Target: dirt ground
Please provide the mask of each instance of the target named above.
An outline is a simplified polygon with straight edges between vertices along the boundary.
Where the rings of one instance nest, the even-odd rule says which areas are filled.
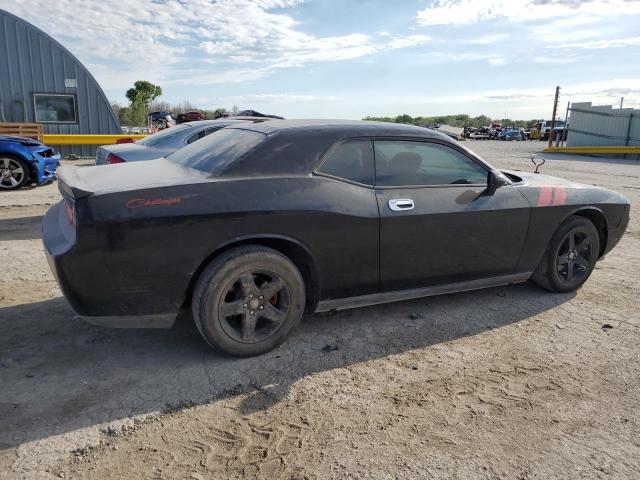
[[[640,208],[640,162],[550,155],[543,172],[614,189],[626,195],[634,205],[628,232],[619,245],[597,268],[589,282],[576,294],[550,294],[528,284],[476,291],[308,317],[286,344],[262,357],[238,360],[211,352],[187,318],[169,331],[119,330],[94,327],[77,320],[57,288],[46,263],[40,240],[41,215],[58,197],[56,185],[0,195],[0,479],[88,478],[93,479],[215,479],[238,478],[283,479],[505,479],[594,478],[640,479]],[[466,142],[469,146],[498,167],[531,170],[530,155],[541,148],[542,142]]]

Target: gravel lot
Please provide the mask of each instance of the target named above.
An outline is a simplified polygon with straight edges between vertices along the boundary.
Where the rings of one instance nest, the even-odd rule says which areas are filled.
[[[0,194],[0,478],[199,479],[212,478],[380,479],[455,478],[506,479],[593,478],[640,479],[640,216],[634,207],[627,234],[615,250],[599,264],[590,281],[576,294],[550,294],[528,284],[457,294],[309,317],[285,345],[259,358],[236,360],[212,353],[186,318],[170,331],[114,330],[94,327],[77,320],[55,284],[45,260],[40,239],[41,216],[59,197],[56,185]],[[626,195],[636,207],[640,202],[640,162],[550,155],[543,172],[614,189]],[[465,142],[497,167],[531,170],[530,156],[544,145],[540,142]]]

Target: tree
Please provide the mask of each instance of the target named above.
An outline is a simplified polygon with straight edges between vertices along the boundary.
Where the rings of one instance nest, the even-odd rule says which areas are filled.
[[[152,102],[158,97],[162,95],[162,90],[160,86],[155,85],[148,81],[142,80],[134,82],[134,87],[127,90],[126,95],[127,99],[131,102],[132,107],[135,105],[139,105],[144,106],[145,110],[148,110]]]
[[[391,122],[410,124],[426,127],[433,127],[442,124],[446,124],[457,127],[480,127],[489,126],[493,121],[490,117],[483,115],[472,117],[466,114],[448,115],[425,117],[421,116],[413,117],[407,114],[403,114],[395,117],[383,117],[367,116],[363,120]],[[530,126],[532,122],[503,119],[503,124],[523,126]]]
[[[222,118],[229,115],[225,108],[218,108],[214,110],[212,114],[213,119],[217,119]]]
[[[125,106],[121,106],[119,103],[115,102],[111,104],[112,109],[116,115],[118,119],[120,124],[124,126],[125,125],[129,126],[134,125],[132,118],[132,108]]]

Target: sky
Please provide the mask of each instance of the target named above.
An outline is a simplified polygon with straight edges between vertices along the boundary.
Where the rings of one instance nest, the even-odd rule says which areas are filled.
[[[96,78],[110,100],[126,104],[125,91],[137,80],[148,80],[163,87],[163,100],[174,104],[186,100],[200,108],[237,107],[295,118],[361,118],[365,116],[485,114],[495,118],[530,119],[550,118],[556,84],[561,86],[560,109],[563,113],[568,101],[619,105],[622,96],[625,106],[640,107],[640,0],[180,0],[0,0],[0,7],[31,22],[55,38],[80,59]]]

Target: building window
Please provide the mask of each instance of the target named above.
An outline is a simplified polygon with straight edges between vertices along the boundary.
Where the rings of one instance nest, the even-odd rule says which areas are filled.
[[[39,123],[77,123],[76,97],[72,94],[61,94],[33,93],[34,100],[35,120]]]

